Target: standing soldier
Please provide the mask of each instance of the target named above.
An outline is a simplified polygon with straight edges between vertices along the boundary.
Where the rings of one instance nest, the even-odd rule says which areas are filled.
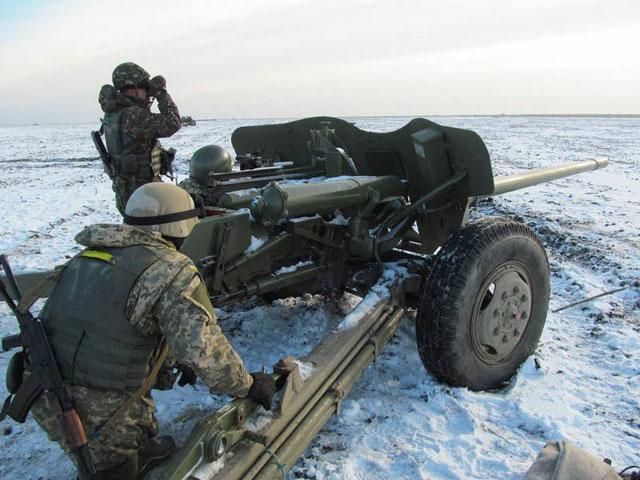
[[[181,123],[181,118],[177,107],[166,89],[166,82],[163,76],[156,76],[150,79],[150,75],[142,68],[134,63],[128,62],[117,65],[112,74],[113,85],[105,85],[100,89],[99,102],[105,114],[100,131],[104,133],[109,158],[107,168],[113,183],[113,189],[116,195],[116,206],[122,215],[130,195],[139,187],[147,183],[161,181],[160,175],[171,174],[175,149],[165,150],[161,148],[158,138],[169,137],[179,130]],[[151,113],[150,107],[154,97],[157,101],[160,114]]]
[[[67,263],[59,274],[50,296],[40,314],[64,381],[68,382],[79,414],[89,437],[89,448],[100,480],[125,480],[138,478],[151,463],[167,457],[175,448],[170,436],[157,436],[158,426],[149,390],[168,353],[181,364],[192,368],[204,384],[216,392],[253,399],[269,410],[275,386],[271,376],[263,373],[248,374],[242,361],[220,329],[204,283],[192,261],[176,249],[198,221],[192,198],[184,190],[170,183],[149,183],[135,191],[127,204],[124,225],[99,224],[87,227],[75,239],[87,248]],[[56,417],[48,407],[45,398],[41,398],[31,407],[34,417],[50,436],[68,450],[60,435]]]

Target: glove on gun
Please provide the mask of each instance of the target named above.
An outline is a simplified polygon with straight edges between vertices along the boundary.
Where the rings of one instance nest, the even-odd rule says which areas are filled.
[[[276,390],[276,385],[271,375],[264,373],[252,373],[253,383],[248,393],[247,397],[253,399],[259,404],[263,406],[266,410],[270,410],[272,405],[272,398]]]
[[[178,381],[178,385],[181,387],[188,385],[195,385],[197,379],[197,375],[192,368],[185,365],[180,365],[180,363],[177,367],[180,374]]]

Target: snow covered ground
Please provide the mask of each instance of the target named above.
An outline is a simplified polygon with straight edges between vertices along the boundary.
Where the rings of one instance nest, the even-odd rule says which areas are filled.
[[[552,272],[551,309],[618,286],[628,286],[625,291],[550,315],[535,357],[527,360],[506,391],[479,393],[440,385],[424,371],[416,350],[412,315],[404,320],[395,338],[355,387],[338,417],[332,419],[291,471],[288,478],[345,479],[494,479],[520,479],[546,440],[566,438],[602,457],[610,457],[618,468],[640,462],[640,187],[640,118],[479,117],[437,117],[435,122],[477,130],[487,143],[497,175],[602,155],[610,157],[609,168],[481,202],[478,213],[516,217],[535,229],[547,248]],[[108,179],[102,170],[87,132],[95,125],[0,127],[0,251],[8,254],[16,271],[43,269],[58,264],[77,251],[72,238],[85,224],[119,221]],[[340,321],[341,315],[320,296],[307,296],[266,303],[256,299],[235,308],[219,310],[220,323],[252,371],[274,364],[281,356],[306,354],[323,335]],[[0,428],[0,479],[43,479],[73,478],[73,467],[30,418],[23,426],[5,421]],[[217,409],[229,399],[212,397],[203,386],[155,393],[163,432],[184,440],[199,414]],[[189,155],[198,147],[212,142],[230,148],[230,134],[237,126],[269,121],[211,120],[184,129],[164,143],[177,149],[178,174],[186,176]],[[384,132],[404,125],[408,118],[353,118],[359,127]],[[0,308],[0,335],[16,332],[15,321],[4,304]],[[0,374],[4,374],[11,353],[0,353]],[[346,297],[338,307],[345,313],[354,302]],[[0,382],[0,398],[6,396],[4,382]]]

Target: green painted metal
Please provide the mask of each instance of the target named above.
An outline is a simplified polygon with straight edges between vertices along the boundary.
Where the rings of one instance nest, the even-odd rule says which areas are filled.
[[[244,421],[257,407],[255,403],[245,399],[236,399],[214,414],[200,420],[193,429],[188,439],[182,446],[179,452],[171,458],[170,462],[163,470],[163,478],[170,480],[181,480],[187,478],[200,466],[216,461],[228,450],[232,449],[243,436],[244,432],[239,429]]]
[[[250,188],[236,191],[232,191],[222,194],[219,198],[217,205],[223,208],[232,209],[248,208],[250,205],[252,200],[261,195],[262,191],[258,188]]]
[[[394,248],[402,244],[405,250],[430,255],[465,221],[470,203],[475,199],[499,194],[606,166],[607,159],[597,159],[527,172],[523,174],[493,178],[489,156],[483,141],[472,131],[443,126],[425,119],[415,119],[396,131],[383,133],[363,131],[343,120],[330,117],[315,117],[282,124],[241,127],[232,134],[232,142],[237,154],[247,156],[258,152],[269,167],[208,175],[204,200],[211,208],[183,245],[182,251],[196,262],[214,299],[232,301],[257,292],[277,291],[278,280],[286,287],[291,283],[289,277],[269,278],[276,269],[307,259],[323,269],[315,284],[307,285],[309,291],[342,290],[346,284],[346,262],[350,257],[360,262],[391,255]],[[26,288],[47,273],[17,275]],[[318,177],[334,175],[353,170],[358,174],[319,181]],[[335,209],[340,209],[349,222],[341,224],[332,218]],[[301,216],[312,216],[323,215],[310,224],[299,221]],[[246,250],[257,239],[267,240],[259,249]],[[256,222],[243,210],[253,203],[252,212]],[[293,185],[284,180],[298,180]]]
[[[499,266],[495,271],[488,275],[480,290],[485,293],[478,296],[473,307],[471,326],[472,347],[480,359],[489,364],[499,364],[515,350],[521,340],[530,318],[532,307],[532,294],[529,273],[522,265],[516,262],[510,262]]]
[[[605,166],[606,160],[601,159],[493,179],[486,146],[474,132],[446,127],[418,118],[395,132],[381,134],[362,131],[342,120],[319,116],[286,124],[239,128],[231,137],[237,153],[249,154],[260,152],[260,156],[294,164],[287,169],[269,170],[244,180],[239,176],[211,176],[209,185],[219,189],[219,206],[251,209],[250,232],[266,242],[254,251],[240,255],[223,268],[230,285],[238,284],[237,289],[212,295],[222,304],[307,281],[327,282],[327,274],[333,273],[328,285],[340,288],[348,271],[340,272],[348,258],[363,260],[390,251],[404,237],[412,250],[433,251],[464,221],[469,203],[475,198],[502,193]],[[236,441],[232,456],[216,460],[216,479],[278,479],[283,464],[291,466],[331,415],[338,412],[341,399],[392,335],[403,310],[399,305],[409,301],[402,291],[418,292],[421,278],[413,278],[391,289],[395,296],[372,305],[353,330],[332,330],[309,355],[300,360],[314,364],[314,374],[302,383],[295,368],[287,378],[283,403],[269,424],[258,432],[246,432],[240,421],[226,427]],[[497,273],[489,280],[497,294],[508,297],[493,309],[478,312],[474,338],[480,349],[489,345],[500,358],[508,356],[518,342],[518,328],[512,320],[520,320],[524,329],[530,308],[530,293],[524,276],[514,267]],[[294,262],[302,258],[312,259],[309,266],[278,275],[275,266]],[[349,217],[346,223],[330,221],[338,209]],[[324,172],[325,180],[303,180],[317,174],[318,169]],[[358,175],[330,178],[350,170]],[[191,444],[179,456],[189,459]],[[292,172],[298,182],[284,182]],[[200,468],[207,479],[206,460]],[[194,469],[191,478],[200,478]],[[417,232],[411,226],[416,222]]]
[[[245,432],[242,440],[236,443],[233,454],[217,465],[215,478],[236,479],[267,478],[272,474],[269,462],[272,457],[266,450],[270,450],[285,459],[289,465],[314,437],[317,431],[328,418],[339,409],[340,402],[387,341],[391,338],[404,312],[403,308],[395,306],[398,298],[390,297],[370,303],[365,300],[355,310],[354,314],[361,318],[331,332],[311,353],[299,360],[314,366],[312,376],[302,380],[295,363],[289,362],[292,367],[286,379],[283,399],[270,422],[258,432]],[[169,478],[184,478],[179,476],[188,471],[192,478],[209,478],[199,477],[193,462],[198,461],[202,471],[207,472],[203,454],[194,455],[193,451],[203,452],[202,448],[190,442],[178,452],[165,474]],[[200,422],[190,437],[202,439],[220,434],[219,412]],[[223,431],[237,432],[242,429],[242,421],[232,415],[237,421],[224,425]],[[398,285],[395,290],[400,291],[402,286]]]
[[[180,251],[197,263],[202,259],[214,255],[218,255],[216,261],[226,262],[241,255],[250,244],[250,220],[247,212],[223,209],[208,209],[208,216],[202,219],[197,223],[189,236],[184,242]],[[224,240],[227,247],[222,257],[218,256]],[[225,241],[224,237],[225,226],[229,234]]]
[[[373,362],[378,354],[393,336],[405,311],[401,308],[397,308],[389,315],[387,320],[365,345],[343,371],[330,390],[323,395],[310,412],[275,452],[277,458],[289,468],[305,450],[331,416],[339,413],[340,403],[349,393],[366,368]],[[272,461],[268,461],[255,478],[262,480],[278,478],[278,468]]]
[[[313,153],[308,147],[310,131],[321,128],[328,124],[333,133],[333,139],[352,159],[359,175],[394,175],[410,181],[410,195],[420,195],[436,186],[446,177],[451,176],[453,171],[462,169],[468,172],[468,180],[464,193],[472,197],[493,192],[493,179],[489,155],[483,140],[473,131],[444,126],[421,118],[413,119],[405,126],[395,131],[382,133],[365,131],[344,120],[331,117],[313,117],[282,124],[240,127],[232,133],[232,143],[237,155],[260,151],[265,156],[272,156],[283,161],[290,161],[297,166],[313,165]]]
[[[577,162],[572,162],[557,166],[525,172],[525,173],[508,176],[502,176],[494,178],[494,190],[490,196],[499,195],[543,183],[578,174],[603,168],[608,165],[608,159],[603,157]]]
[[[379,198],[385,198],[402,195],[405,189],[399,178],[393,176],[377,177],[368,177],[360,176],[335,180],[329,179],[323,182],[287,184],[270,183],[263,191],[261,196],[252,201],[250,208],[253,217],[258,221],[269,224],[279,224],[291,218],[309,215],[329,213],[336,209],[347,208],[360,208],[373,199],[372,193],[376,192]]]

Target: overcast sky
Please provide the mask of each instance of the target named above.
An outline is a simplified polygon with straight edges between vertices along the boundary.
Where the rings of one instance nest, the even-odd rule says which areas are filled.
[[[182,114],[202,118],[231,117],[293,117],[323,114],[338,116],[533,113],[640,113],[640,0],[452,0],[338,1],[269,0],[147,1],[38,0],[0,1],[0,124],[81,122],[97,120],[101,114],[96,95],[102,84],[111,82],[111,72],[118,63],[134,60],[154,75],[163,74]]]

